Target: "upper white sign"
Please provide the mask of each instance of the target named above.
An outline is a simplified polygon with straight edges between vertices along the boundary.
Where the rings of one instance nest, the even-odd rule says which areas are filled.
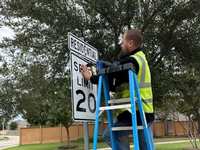
[[[85,42],[71,33],[69,33],[68,36],[69,37],[68,42],[69,42],[68,45],[70,50],[74,51],[74,52],[86,57],[87,58],[92,60],[96,62],[98,58],[98,56],[97,49]]]

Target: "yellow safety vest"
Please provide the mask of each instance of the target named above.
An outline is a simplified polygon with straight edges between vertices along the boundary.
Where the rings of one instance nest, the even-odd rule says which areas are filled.
[[[134,54],[129,56],[129,57],[133,57],[137,62],[139,64],[139,68],[138,75],[137,74],[138,81],[140,92],[141,97],[142,99],[143,109],[145,113],[153,113],[153,97],[151,83],[151,75],[148,63],[146,59],[146,58],[145,54],[141,51],[138,52]],[[129,87],[128,85],[125,89],[124,87],[120,95],[122,98],[129,97]],[[128,110],[127,108],[126,110]]]

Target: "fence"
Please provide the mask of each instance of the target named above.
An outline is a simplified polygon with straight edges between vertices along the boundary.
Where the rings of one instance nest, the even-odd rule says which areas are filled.
[[[49,127],[29,128],[21,128],[20,131],[20,144],[31,144],[42,143],[46,143],[63,142],[67,140],[66,128],[60,126],[58,127]],[[187,134],[187,130],[189,126],[189,122],[184,121],[180,122],[166,121],[168,122],[154,122],[152,128],[153,134],[154,132],[154,137],[174,136],[186,136]],[[70,140],[75,140],[83,137],[84,133],[84,130],[82,124],[77,124],[77,123],[72,125],[69,129]],[[89,124],[89,136],[92,137],[93,135],[93,124]],[[100,129],[100,134],[102,133],[102,129],[106,126],[106,122],[105,124],[100,125],[101,131]]]
[[[30,128],[21,128],[20,131],[20,144],[31,144],[46,143],[63,142],[67,140],[67,133],[65,128],[61,126],[57,127],[42,127],[36,128],[38,127]],[[75,140],[80,138],[83,137],[84,132],[83,129],[82,124],[73,124],[69,129],[70,140]],[[89,124],[89,135],[92,136],[92,132],[91,130],[93,129],[92,124]]]

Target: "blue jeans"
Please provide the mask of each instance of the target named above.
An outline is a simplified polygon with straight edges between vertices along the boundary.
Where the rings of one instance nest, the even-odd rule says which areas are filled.
[[[114,131],[113,133],[115,138],[115,142],[116,144],[117,150],[130,150],[129,135],[132,134],[132,130],[128,131]],[[138,130],[139,142],[140,150],[147,150],[147,148],[143,132],[143,130]],[[103,138],[106,143],[111,147],[110,134],[109,129],[108,127],[104,129],[103,134]],[[124,123],[117,121],[117,118],[115,122],[114,120],[113,126],[115,127],[116,126],[130,126],[130,124]],[[151,130],[150,128],[151,124],[148,124],[150,130]]]

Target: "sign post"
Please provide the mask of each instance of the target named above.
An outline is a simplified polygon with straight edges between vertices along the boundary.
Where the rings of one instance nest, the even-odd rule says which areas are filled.
[[[97,86],[88,81],[85,80],[82,75],[80,69],[81,64],[85,64],[85,65],[89,63],[95,64],[98,59],[98,54],[97,49],[90,45],[88,43],[72,34],[73,33],[68,33],[68,46],[70,50],[71,61],[71,65],[72,85],[72,112],[74,121],[82,121],[83,123],[84,128],[85,132],[84,137],[85,145],[85,149],[88,150],[89,146],[88,141],[89,137],[88,132],[88,121],[93,121],[95,120],[96,108],[96,100]]]
[[[84,123],[83,121],[84,131],[84,148],[85,150],[89,150],[89,136],[88,123],[86,120]]]

